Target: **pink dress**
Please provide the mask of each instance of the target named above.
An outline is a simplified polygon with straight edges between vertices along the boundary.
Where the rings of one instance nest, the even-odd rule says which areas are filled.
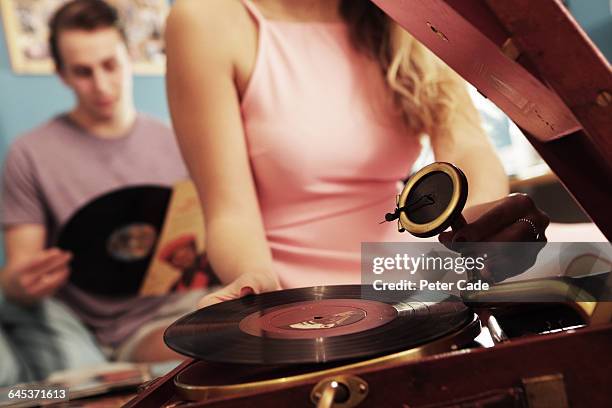
[[[266,20],[249,0],[242,0],[259,26],[258,53],[254,70],[241,104],[243,120],[249,155],[268,241],[273,255],[274,267],[284,288],[330,284],[359,283],[361,242],[406,241],[408,234],[398,234],[396,223],[378,224],[394,207],[398,181],[407,176],[420,151],[420,144],[416,136],[406,129],[398,112],[389,104],[383,76],[376,62],[356,51],[351,45],[347,26],[341,23],[307,23]]]

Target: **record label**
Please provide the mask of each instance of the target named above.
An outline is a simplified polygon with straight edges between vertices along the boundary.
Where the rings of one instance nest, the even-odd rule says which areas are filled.
[[[110,234],[107,245],[107,250],[110,256],[115,260],[128,262],[140,260],[152,254],[157,238],[157,232],[155,227],[149,224],[141,223],[134,223],[122,227]]]
[[[319,337],[330,337],[344,335],[372,329],[385,324],[397,317],[396,309],[385,303],[368,300],[354,299],[349,301],[340,299],[325,299],[327,300],[298,302],[250,314],[239,323],[240,330],[254,336],[293,339],[311,339]]]

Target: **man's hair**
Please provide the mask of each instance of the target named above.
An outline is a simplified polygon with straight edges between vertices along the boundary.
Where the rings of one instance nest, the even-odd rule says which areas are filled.
[[[57,71],[61,71],[64,67],[62,57],[59,48],[59,36],[62,31],[74,29],[92,31],[101,28],[113,27],[117,29],[124,41],[126,41],[126,37],[124,28],[119,17],[118,11],[112,6],[102,0],[72,0],[67,3],[57,10],[50,20],[49,27],[50,32],[49,41],[49,48]]]

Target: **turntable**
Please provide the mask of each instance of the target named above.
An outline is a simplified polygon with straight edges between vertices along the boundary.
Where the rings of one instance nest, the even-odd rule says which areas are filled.
[[[462,299],[450,297],[427,303],[418,297],[398,298],[370,297],[367,289],[352,286],[299,289],[239,299],[190,314],[168,329],[167,340],[172,347],[192,357],[166,376],[146,385],[128,407],[148,406],[165,407],[190,406],[223,407],[269,406],[376,407],[608,407],[612,398],[609,385],[612,341],[612,303],[583,301],[530,304],[503,303],[487,304],[486,297]],[[378,5],[515,120],[536,149],[609,240],[612,236],[612,213],[609,209],[612,186],[612,145],[610,141],[612,76],[609,65],[557,0],[469,0],[373,0]],[[396,212],[400,228],[419,228]],[[478,344],[477,337],[482,331],[490,333],[489,344]],[[409,197],[399,197],[398,210],[410,203]],[[470,55],[467,50],[478,50],[478,55]],[[392,332],[394,324],[403,328]]]
[[[604,406],[606,393],[599,390],[606,378],[611,331],[609,327],[584,328],[590,310],[559,304],[507,305],[499,304],[494,307],[469,307],[457,297],[421,292],[408,296],[394,292],[374,293],[371,286],[352,285],[293,289],[242,298],[208,307],[181,318],[167,329],[165,339],[170,348],[193,357],[165,377],[146,385],[139,396],[127,406],[191,406],[232,407],[280,405],[345,407],[360,406]],[[479,344],[482,324],[495,346]],[[543,397],[545,405],[536,405]],[[432,302],[432,296],[439,296],[438,301]],[[427,405],[437,401],[441,405]]]

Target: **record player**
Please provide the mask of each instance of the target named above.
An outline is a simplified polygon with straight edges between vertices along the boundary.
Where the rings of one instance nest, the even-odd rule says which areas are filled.
[[[377,407],[605,407],[612,401],[609,384],[612,337],[612,302],[589,302],[521,304],[487,304],[485,297],[476,304],[450,296],[435,303],[418,299],[368,297],[367,288],[339,286],[298,289],[234,300],[187,316],[168,329],[170,346],[192,357],[164,377],[144,385],[129,407],[166,407],[189,406],[224,407],[266,406]],[[378,5],[516,121],[530,141],[607,238],[612,238],[612,214],[609,210],[612,187],[612,76],[611,67],[557,0],[499,0],[373,0]],[[308,338],[314,327],[334,331],[337,335]],[[493,343],[485,347],[476,341],[484,326]],[[396,321],[403,322],[398,331],[391,330]],[[295,347],[284,347],[290,337]],[[207,336],[196,335],[205,326]],[[349,344],[338,341],[349,336]],[[206,346],[196,345],[204,337]],[[230,353],[233,363],[226,363]]]
[[[197,358],[188,360],[168,375],[144,386],[140,394],[129,406],[193,406],[232,407],[280,405],[349,407],[356,406],[521,406],[604,406],[609,397],[605,383],[609,371],[611,330],[607,325],[585,327],[593,313],[588,308],[561,304],[501,305],[494,307],[470,307],[452,295],[431,303],[431,294],[414,294],[410,298],[372,293],[369,285],[302,288],[264,294],[222,303],[190,314],[173,324],[166,332],[166,339],[172,348]],[[486,347],[478,343],[481,325],[486,327],[495,345]]]

